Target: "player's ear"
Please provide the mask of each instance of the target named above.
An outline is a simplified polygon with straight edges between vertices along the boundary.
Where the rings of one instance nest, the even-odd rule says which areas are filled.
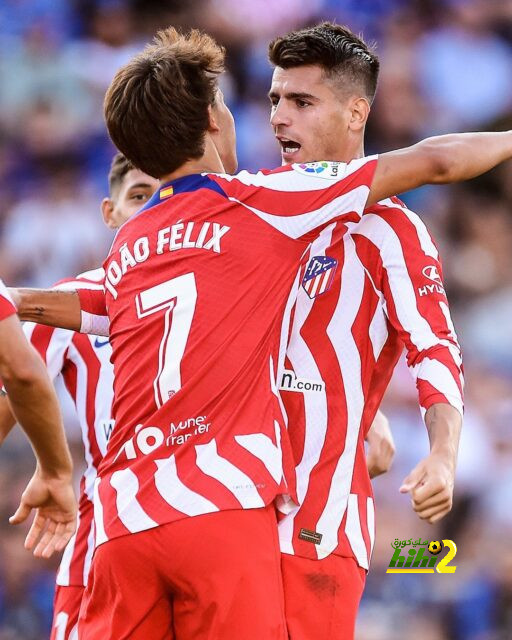
[[[211,133],[216,133],[220,131],[220,128],[217,122],[216,112],[216,108],[215,104],[208,106],[208,115],[209,119],[208,130]]]
[[[104,197],[101,203],[101,210],[104,221],[107,226],[112,229],[116,229],[116,225],[113,219],[113,214],[115,206],[112,198]]]
[[[354,98],[354,99],[351,105],[351,117],[349,123],[350,130],[359,131],[365,127],[370,111],[370,105],[367,99],[363,97]]]

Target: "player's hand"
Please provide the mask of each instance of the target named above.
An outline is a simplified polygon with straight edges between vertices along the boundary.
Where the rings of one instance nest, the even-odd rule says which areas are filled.
[[[367,467],[371,479],[386,472],[390,469],[395,453],[395,447],[394,442],[387,418],[379,410],[367,434],[366,439],[368,443],[367,460]]]
[[[404,480],[400,489],[401,493],[410,492],[412,507],[421,519],[426,520],[430,523],[436,523],[452,509],[455,471],[453,463],[445,457],[432,452],[428,457],[421,461]]]
[[[33,550],[34,556],[48,558],[56,551],[61,551],[69,541],[76,529],[76,516],[77,506],[70,476],[62,477],[47,477],[38,466],[33,476],[22,495],[19,507],[16,512],[9,520],[11,524],[19,524],[25,521],[31,513],[32,509],[36,509],[35,516],[25,541],[25,549]]]

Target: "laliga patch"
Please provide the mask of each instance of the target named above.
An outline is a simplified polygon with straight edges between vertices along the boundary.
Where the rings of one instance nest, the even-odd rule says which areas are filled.
[[[322,162],[314,162],[295,164],[292,165],[294,170],[304,175],[320,177],[330,180],[337,180],[343,171],[339,168],[345,166],[345,163],[339,162],[328,162],[324,161]]]
[[[332,284],[338,263],[336,259],[325,256],[316,256],[310,259],[301,283],[308,296],[312,299],[328,291]]]

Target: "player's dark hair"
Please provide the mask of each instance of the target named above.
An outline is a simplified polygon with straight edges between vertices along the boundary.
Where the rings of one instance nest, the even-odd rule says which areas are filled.
[[[113,158],[108,176],[109,190],[110,197],[115,199],[119,193],[124,179],[128,172],[135,168],[134,166],[122,153],[118,152]]]
[[[379,60],[373,49],[346,27],[328,22],[324,22],[313,27],[301,29],[275,39],[269,44],[269,59],[272,64],[285,69],[307,65],[318,65],[322,67],[327,77],[332,80],[337,81],[338,86],[346,89],[348,83],[355,85],[362,91],[371,103],[375,95],[380,65]]]
[[[219,76],[224,70],[224,50],[209,36],[195,29],[182,35],[172,27],[157,33],[154,41],[117,72],[105,96],[104,107],[105,119],[110,136],[116,146],[137,168],[154,177],[159,178],[176,170],[188,160],[200,158],[204,151],[204,141],[209,122],[208,106],[214,104]]]

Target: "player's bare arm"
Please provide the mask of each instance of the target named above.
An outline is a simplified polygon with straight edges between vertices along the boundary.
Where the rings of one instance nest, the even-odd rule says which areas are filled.
[[[430,454],[415,467],[405,479],[400,489],[402,493],[409,492],[414,510],[420,518],[432,523],[436,522],[446,515],[452,508],[455,473],[458,447],[462,422],[462,417],[458,410],[448,404],[438,403],[431,406],[426,413],[425,419],[430,441]]]
[[[9,292],[17,306],[19,318],[24,321],[30,321],[80,332],[81,324],[81,313],[79,297],[76,291],[67,291],[51,289],[40,289],[10,288]]]
[[[5,386],[13,412],[31,442],[37,461],[36,471],[23,494],[19,508],[10,520],[13,525],[25,521],[32,509],[36,509],[36,515],[26,539],[25,545],[27,549],[34,549],[35,556],[50,557],[54,551],[62,550],[75,530],[76,502],[71,482],[72,462],[65,438],[63,425],[56,395],[41,358],[29,344],[16,317],[12,315],[0,321],[0,376]]]
[[[395,446],[388,419],[379,409],[365,438],[368,444],[368,448],[366,460],[370,479],[387,472],[390,468],[395,454]]]
[[[450,134],[428,138],[412,146],[380,155],[368,200],[368,206],[397,193],[402,193],[427,183],[436,184],[446,184],[471,179],[489,170],[512,157],[512,131]]]

